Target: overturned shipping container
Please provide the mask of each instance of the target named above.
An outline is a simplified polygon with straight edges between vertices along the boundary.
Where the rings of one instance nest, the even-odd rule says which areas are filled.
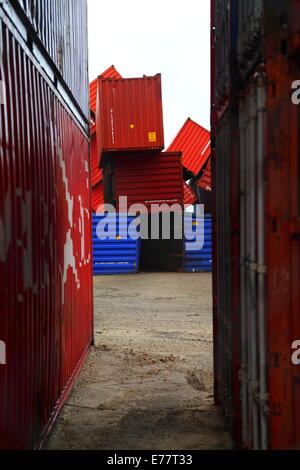
[[[87,8],[85,0],[63,0],[50,2],[43,0],[34,2],[8,1],[0,4],[0,80],[1,86],[0,121],[0,279],[2,304],[0,314],[0,343],[4,352],[0,359],[0,449],[30,449],[40,446],[66,398],[87,354],[93,336],[92,299],[92,272],[89,159],[89,125],[87,75]]]
[[[299,293],[300,263],[299,130],[300,108],[293,96],[294,82],[300,79],[299,62],[300,13],[298,1],[268,1],[262,2],[228,1],[227,17],[220,22],[220,2],[212,1],[212,57],[213,85],[212,108],[213,146],[213,186],[216,190],[214,218],[215,239],[214,286],[215,386],[216,401],[222,408],[232,429],[237,446],[252,449],[300,449],[300,367],[294,357],[295,345],[300,338],[300,298]],[[229,31],[229,44],[230,71],[221,85],[216,82],[223,77],[216,72],[220,70],[225,31]],[[226,90],[227,96],[220,100],[219,89]]]

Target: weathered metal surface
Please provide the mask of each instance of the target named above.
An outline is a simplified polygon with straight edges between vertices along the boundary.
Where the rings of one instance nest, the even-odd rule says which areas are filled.
[[[6,344],[6,365],[0,365],[0,449],[30,449],[39,444],[51,426],[70,389],[87,353],[93,336],[92,313],[92,271],[89,161],[89,138],[49,78],[0,6],[0,77],[5,84],[5,103],[0,105],[0,282],[3,301],[0,314],[0,340]],[[78,2],[74,12],[80,16],[78,8],[83,8],[78,23],[78,34],[81,34],[80,25],[85,16],[84,2]],[[82,75],[79,86],[86,82],[88,76]],[[44,2],[50,10],[52,2]],[[73,24],[75,28],[77,20],[74,15]],[[73,70],[75,83],[78,78]]]
[[[293,82],[300,79],[298,60],[300,52],[299,1],[264,1],[258,36],[261,38],[260,63],[255,62],[246,70],[238,61],[238,53],[231,41],[229,88],[226,113],[216,112],[216,89],[213,84],[212,110],[213,134],[213,183],[216,190],[216,204],[214,214],[215,243],[214,302],[214,318],[216,381],[216,403],[221,405],[225,413],[235,426],[235,443],[250,449],[300,449],[299,419],[300,413],[299,398],[300,368],[292,363],[292,342],[300,338],[300,297],[298,292],[300,257],[299,232],[299,127],[300,117],[299,108],[291,100]],[[238,29],[239,38],[247,36],[249,30],[254,41],[256,34],[251,24],[247,25],[240,10]],[[241,79],[238,89],[234,87],[237,63]],[[228,25],[231,39],[235,31],[229,16]],[[236,15],[236,4],[229,1],[231,14]],[[219,60],[213,43],[213,63]],[[246,2],[238,2],[239,8],[243,8]],[[213,1],[214,15],[218,14]],[[247,2],[251,9],[255,2]],[[240,381],[240,398],[238,392],[238,381]],[[217,80],[215,71],[213,83]]]
[[[210,132],[195,122],[194,122],[189,117],[168,149],[168,152],[178,151],[182,152],[183,164],[185,168],[196,176],[198,175],[200,171],[207,161],[211,153],[210,140]]]
[[[64,82],[70,91],[69,96],[75,105],[79,106],[84,116],[89,117],[89,100],[86,92],[88,85],[88,53],[87,30],[87,4],[86,0],[14,0],[9,0],[2,5],[11,17],[13,22],[26,41],[28,36],[36,36],[37,42],[33,45],[32,50],[39,62],[43,62],[44,70],[51,76],[57,73],[61,76]]]

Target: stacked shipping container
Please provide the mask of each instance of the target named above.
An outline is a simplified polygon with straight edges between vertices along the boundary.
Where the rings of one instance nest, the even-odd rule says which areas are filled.
[[[299,108],[291,100],[293,82],[299,78],[299,1],[256,1],[212,1],[212,123],[214,139],[212,165],[216,193],[214,222],[216,230],[215,237],[214,298],[215,358],[216,402],[221,405],[233,429],[236,444],[250,449],[300,449],[299,418],[300,414],[299,397],[300,368],[292,363],[292,343],[300,338],[300,301],[298,292],[300,257],[299,234]]]
[[[0,78],[5,92],[0,107],[0,230],[1,234],[0,263],[0,278],[2,305],[0,313],[0,342],[6,346],[5,364],[0,364],[0,449],[29,449],[39,446],[58,413],[87,354],[93,335],[89,152],[89,121],[87,83],[87,9],[85,0],[19,2],[11,0],[0,4]]]
[[[158,74],[153,77],[134,78],[130,79],[98,78],[97,131],[98,150],[101,158],[101,165],[105,166],[105,156],[109,157],[112,152],[145,151],[162,150],[164,147],[164,137],[162,103],[161,82],[161,76]]]
[[[184,201],[183,174],[181,152],[162,153],[164,142],[161,84],[161,77],[159,74],[153,77],[148,77],[129,79],[99,77],[96,120],[98,149],[98,155],[104,175],[104,202],[113,204],[119,212],[127,211],[132,204],[143,204],[149,211],[152,204],[160,206],[164,204],[169,207],[177,203],[182,209]],[[183,239],[178,241],[160,240],[143,240],[142,257],[144,267],[159,268],[174,269],[174,257],[178,258],[175,269],[181,271],[183,264]],[[120,207],[120,199],[123,195],[127,197],[127,207]],[[156,211],[161,212],[163,208],[157,206]]]

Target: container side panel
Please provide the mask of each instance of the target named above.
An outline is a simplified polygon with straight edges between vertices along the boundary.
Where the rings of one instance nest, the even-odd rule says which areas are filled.
[[[6,449],[31,449],[36,445],[45,427],[51,423],[92,340],[92,280],[89,159],[89,143],[43,78],[36,64],[28,57],[2,21],[0,19],[0,68],[1,78],[5,83],[5,104],[0,104],[0,216],[1,238],[0,261],[0,284],[2,288],[2,305],[0,315],[0,329],[1,341],[5,341],[7,354],[5,366],[0,366],[0,447]]]

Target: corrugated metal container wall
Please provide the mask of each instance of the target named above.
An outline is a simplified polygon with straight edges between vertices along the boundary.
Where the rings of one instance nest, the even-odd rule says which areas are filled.
[[[98,79],[97,78],[91,82],[89,86],[90,90],[90,108],[96,115],[97,95],[97,83]],[[113,65],[112,66],[102,73],[101,76],[103,78],[112,78],[121,79],[122,77]]]
[[[155,153],[144,155],[136,154],[114,155],[112,162],[112,171],[108,166],[105,170],[105,178],[107,182],[111,181],[110,187],[112,190],[112,195],[105,194],[106,202],[115,202],[118,211],[120,211],[119,200],[120,196],[127,196],[128,200],[128,206],[141,203],[148,207],[152,204],[161,204],[166,203],[170,205],[175,204],[183,205],[184,198],[183,189],[183,182],[181,158],[181,153],[176,152],[172,153]]]
[[[195,203],[198,199],[198,197],[189,185],[185,182],[184,183],[184,204],[187,205],[191,205]]]
[[[0,239],[0,285],[2,289],[2,306],[0,314],[0,340],[6,344],[6,365],[0,365],[0,449],[30,449],[39,444],[52,424],[67,395],[88,351],[93,336],[92,315],[92,274],[91,241],[89,160],[89,140],[84,131],[85,121],[80,125],[69,109],[0,6],[0,79],[5,83],[4,104],[0,104]],[[78,2],[82,7],[81,17],[85,16],[85,2]],[[77,23],[74,16],[74,26],[80,28],[81,20]],[[82,41],[81,48],[85,49],[86,42]],[[80,57],[86,53],[77,51]]]
[[[130,235],[130,226],[138,220],[133,217],[124,216],[128,219],[126,220],[118,214],[115,221],[114,216],[105,216],[102,214],[94,214],[92,222],[93,238],[93,267],[94,275],[135,274],[139,271],[139,264],[141,244],[141,238],[133,239]],[[111,235],[108,239],[102,240],[98,237],[97,230],[98,223],[103,223],[104,219],[107,224],[111,223],[115,224],[116,232],[114,239]],[[133,228],[138,232],[138,224]],[[123,236],[126,232],[126,237]]]
[[[291,91],[294,81],[300,80],[299,60],[300,16],[300,3],[295,0],[282,0],[274,3],[268,0],[265,3],[265,16],[264,23],[266,35],[264,43],[266,54],[266,81],[257,83],[257,114],[262,122],[262,103],[266,84],[266,118],[265,161],[261,161],[263,155],[257,154],[261,172],[257,174],[258,182],[262,180],[265,186],[258,190],[257,197],[265,203],[265,246],[261,246],[263,234],[258,233],[258,246],[259,254],[257,278],[261,284],[260,291],[259,313],[261,317],[263,308],[267,308],[267,350],[269,406],[269,446],[273,449],[300,449],[300,367],[293,364],[291,358],[291,346],[294,341],[300,339],[300,301],[299,290],[300,268],[300,141],[300,105],[295,105],[291,99]],[[263,269],[265,263],[267,267],[267,277]],[[262,252],[265,247],[265,260]],[[260,130],[259,139],[264,131]],[[263,304],[266,297],[269,301]]]
[[[185,240],[184,265],[184,271],[189,273],[202,272],[212,272],[212,218],[210,214],[205,215],[204,221],[196,218],[195,214],[193,214],[193,227],[192,232],[184,233],[188,236],[188,240]],[[200,226],[203,222],[204,234],[204,243],[202,248],[194,249],[194,250],[190,248],[191,242],[187,241],[192,239],[193,233],[195,233],[195,226]]]
[[[102,180],[97,186],[92,189],[92,209],[94,213],[98,214],[104,212],[104,185]]]
[[[299,21],[300,7],[298,1],[274,1],[269,0],[263,3],[261,36],[264,62],[256,67],[246,80],[243,76],[245,69],[241,63],[238,69],[242,78],[240,88],[230,95],[228,111],[222,116],[213,115],[215,145],[213,152],[213,176],[217,191],[217,229],[218,271],[214,281],[216,299],[215,320],[215,332],[217,339],[215,351],[217,375],[216,400],[233,419],[234,413],[230,406],[226,406],[226,396],[233,403],[235,385],[224,393],[224,387],[228,382],[228,370],[232,372],[231,383],[236,384],[240,378],[241,390],[240,399],[237,405],[241,413],[240,431],[243,446],[250,449],[300,449],[300,413],[299,396],[300,368],[292,363],[292,343],[300,338],[300,301],[298,289],[300,271],[299,218],[299,125],[300,119],[299,106],[294,105],[291,98],[293,82],[300,79],[299,65],[298,61],[300,29]],[[221,358],[227,353],[230,342],[227,334],[230,329],[236,332],[230,336],[234,346],[237,332],[241,350],[238,355],[231,353],[224,363]],[[224,198],[230,202],[230,228],[226,224]],[[231,269],[223,271],[224,253],[231,258]],[[224,240],[231,238],[231,252],[224,250]],[[223,132],[226,116],[230,117],[231,125]],[[227,303],[222,300],[226,285],[229,293]],[[240,269],[234,269],[234,258],[240,259]],[[245,26],[240,13],[239,18],[241,35]],[[236,61],[231,63],[231,74],[236,76],[237,72],[233,65]],[[226,155],[221,153],[226,140],[228,147]],[[237,11],[231,1],[231,14]],[[239,119],[239,133],[236,128],[237,115]],[[224,182],[228,177],[229,181],[227,190]],[[232,58],[235,50],[231,44]]]
[[[222,2],[218,0],[212,2],[212,146],[212,173],[213,186],[216,190],[213,199],[213,238],[214,242],[213,285],[214,329],[215,344],[214,349],[215,381],[215,402],[222,407],[227,422],[231,428],[237,447],[241,442],[241,416],[239,372],[240,368],[240,320],[239,287],[239,185],[237,157],[238,153],[238,115],[236,104],[231,97],[236,85],[237,76],[236,71],[231,64],[237,45],[237,2]],[[235,174],[235,180],[231,180],[231,174]]]
[[[92,188],[93,188],[100,183],[99,182],[103,179],[102,171],[99,167],[99,159],[97,149],[97,140],[96,133],[93,133],[91,136],[90,148],[91,162],[91,182]]]
[[[24,29],[19,21],[15,21],[15,16],[12,16],[14,10],[19,14],[23,12],[23,18],[29,21],[32,30],[38,37],[43,50],[39,51],[37,47],[33,46],[33,53],[39,61],[43,63],[45,69],[51,76],[57,72],[60,74],[70,91],[69,97],[72,101],[73,105],[80,108],[84,116],[88,116],[89,112],[89,99],[86,91],[89,85],[88,78],[88,72],[87,4],[86,0],[10,0],[2,5],[12,17],[14,23],[20,29],[21,35],[24,31],[24,39],[27,40],[27,33]],[[49,58],[52,62],[49,69]]]
[[[239,2],[239,18],[238,41],[238,51],[237,58],[239,62],[240,70],[240,75],[243,81],[247,77],[261,58],[262,50],[263,24],[263,0],[248,0]]]
[[[211,153],[210,138],[210,132],[189,118],[187,120],[169,147],[167,151],[170,152],[178,151],[182,152],[182,160],[183,166],[195,176],[197,176],[207,161]]]
[[[137,150],[162,150],[164,147],[164,137],[161,82],[161,74],[152,77],[148,77],[127,79],[106,79],[98,78],[97,129],[98,150],[100,155],[106,152]]]
[[[197,183],[199,187],[203,188],[204,190],[211,191],[212,189],[212,185],[211,166],[211,158],[210,158],[203,174]]]

